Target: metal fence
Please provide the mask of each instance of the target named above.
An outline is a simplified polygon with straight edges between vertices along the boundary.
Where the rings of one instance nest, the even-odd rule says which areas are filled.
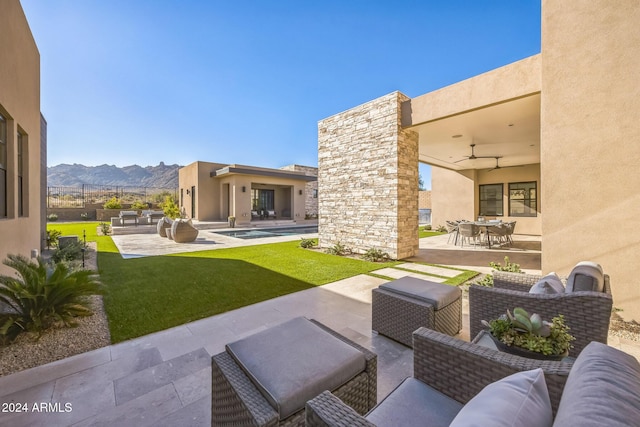
[[[167,195],[172,196],[177,201],[178,188],[145,187],[131,186],[113,186],[84,184],[81,186],[74,187],[62,186],[47,186],[47,208],[83,208],[87,206],[96,204],[101,205],[114,197],[120,200],[121,203],[128,204],[136,202],[149,203],[161,203]]]

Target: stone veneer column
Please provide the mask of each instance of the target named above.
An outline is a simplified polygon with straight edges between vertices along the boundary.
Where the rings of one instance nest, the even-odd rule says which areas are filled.
[[[397,259],[413,256],[418,248],[418,133],[401,128],[401,103],[410,99],[399,92],[394,92],[344,112],[320,121],[318,126],[319,142],[319,246],[326,248],[339,243],[356,252],[362,253],[371,248],[380,249]]]

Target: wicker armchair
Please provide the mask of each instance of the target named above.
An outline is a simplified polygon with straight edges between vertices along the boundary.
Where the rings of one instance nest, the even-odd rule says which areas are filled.
[[[609,276],[605,274],[604,281],[604,292],[590,292],[586,291],[555,294],[529,294],[529,290],[542,276],[517,273],[493,271],[494,288],[474,285],[469,288],[470,337],[475,337],[483,328],[481,321],[494,319],[505,313],[507,309],[511,310],[515,307],[521,307],[528,311],[540,314],[544,319],[549,320],[559,314],[564,315],[566,323],[571,329],[571,333],[576,339],[573,343],[573,348],[570,352],[571,356],[576,357],[590,341],[596,341],[606,344],[612,308],[612,299]]]
[[[305,426],[305,407],[284,419],[279,419],[278,411],[274,408],[229,353],[225,351],[212,357],[212,425],[255,426]],[[377,358],[376,354],[355,343],[315,320],[309,320],[333,336],[363,353],[366,363],[363,371],[332,392],[349,405],[356,413],[363,414],[370,410],[377,403]]]
[[[421,328],[413,333],[414,346],[414,378],[426,384],[436,392],[447,396],[464,405],[486,386],[514,373],[540,368],[544,371],[546,383],[549,391],[553,413],[557,410],[565,383],[573,362],[554,362],[529,359],[501,352],[468,342],[425,328]],[[306,425],[314,427],[343,426],[375,426],[368,418],[359,415],[330,392],[326,391],[306,404]],[[415,425],[424,424],[427,420],[421,419],[416,421]],[[399,389],[395,390],[385,400],[389,399]],[[427,400],[423,405],[430,405]],[[377,406],[385,405],[384,401]]]

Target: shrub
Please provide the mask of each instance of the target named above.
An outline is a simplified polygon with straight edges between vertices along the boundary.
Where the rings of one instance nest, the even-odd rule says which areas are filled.
[[[39,257],[35,263],[22,255],[10,254],[3,263],[16,271],[18,276],[0,275],[0,300],[9,308],[0,314],[0,341],[4,344],[10,342],[23,331],[35,332],[40,336],[41,332],[58,321],[62,322],[67,326],[74,326],[74,318],[78,316],[87,316],[92,314],[86,296],[103,293],[94,271],[85,270],[71,270],[63,262],[52,266],[48,265]]]
[[[363,255],[363,258],[368,261],[375,262],[380,262],[384,261],[389,260],[390,257],[389,257],[388,253],[384,252],[381,250],[373,248],[369,248]]]
[[[447,231],[446,227],[445,227],[441,225],[436,228],[436,230],[437,232],[446,233]]]
[[[84,246],[82,242],[76,241],[70,241],[65,244],[64,247],[60,247],[53,252],[52,256],[52,260],[56,263],[73,261],[78,259],[81,257]]]
[[[58,220],[58,215],[54,213],[50,213],[52,214],[47,215],[47,220],[50,222],[54,222]]]
[[[136,201],[131,204],[131,209],[134,210],[144,210],[148,209],[148,205],[149,204],[138,201]]]
[[[511,263],[509,257],[505,255],[504,261],[505,265],[503,267],[500,263],[490,262],[488,265],[497,271],[502,271],[518,273],[524,273],[521,269],[519,264],[515,263]],[[487,274],[480,280],[473,283],[474,284],[482,286],[491,287],[493,286],[493,277],[491,274]]]
[[[430,231],[431,229],[432,231],[432,226],[430,225],[426,225],[425,227],[424,225],[424,230]]]
[[[106,202],[104,203],[103,208],[106,209],[122,209],[122,205],[120,200],[116,197],[114,196]]]
[[[300,243],[300,247],[305,248],[310,248],[316,245],[317,244],[316,239],[310,239],[302,238]]]
[[[522,273],[523,273],[521,269],[519,264],[513,263],[511,263],[509,257],[505,255],[504,259],[505,265],[503,266],[499,263],[490,262],[489,264],[494,270],[499,271]]]
[[[167,195],[164,200],[165,201],[159,205],[163,210],[165,216],[169,218],[174,219],[181,217],[180,209],[175,202],[173,196]]]
[[[334,246],[327,248],[325,252],[329,254],[335,255],[342,256],[346,254],[351,253],[351,250],[347,248],[339,242],[334,245]]]
[[[46,231],[47,235],[46,240],[47,238],[47,247],[58,247],[58,240],[61,235],[62,234],[60,230],[51,229]]]
[[[101,222],[100,225],[100,229],[103,235],[107,236],[110,235],[111,229],[110,224],[103,222]]]

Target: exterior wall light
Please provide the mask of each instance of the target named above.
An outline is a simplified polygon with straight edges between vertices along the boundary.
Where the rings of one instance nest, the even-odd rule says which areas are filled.
[[[299,195],[302,195],[303,193],[303,191],[301,190],[299,190]]]
[[[246,186],[242,186],[242,191],[243,193],[246,192]]]

